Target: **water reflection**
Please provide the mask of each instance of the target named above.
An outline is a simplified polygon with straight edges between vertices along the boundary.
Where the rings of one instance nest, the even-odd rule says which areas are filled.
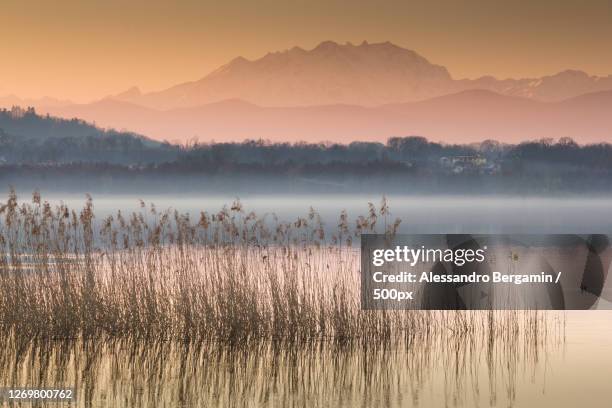
[[[524,378],[530,378],[534,384],[544,384],[547,356],[562,351],[564,340],[564,325],[562,316],[550,314],[527,318],[520,317],[522,312],[494,312],[508,320],[501,329],[464,331],[452,330],[410,335],[394,342],[373,344],[325,342],[298,343],[254,341],[236,346],[222,345],[212,342],[177,342],[127,338],[55,340],[25,339],[16,334],[0,336],[0,378],[3,386],[58,387],[75,387],[78,407],[150,407],[155,406],[212,407],[350,407],[513,406],[522,389],[516,385]],[[483,312],[482,324],[486,326],[488,318]]]

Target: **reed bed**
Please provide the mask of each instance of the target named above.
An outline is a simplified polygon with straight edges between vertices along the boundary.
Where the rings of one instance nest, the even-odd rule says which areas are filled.
[[[202,212],[198,218],[171,210],[159,211],[152,205],[141,204],[141,211],[130,214],[117,213],[104,219],[96,220],[92,198],[88,197],[80,212],[62,205],[53,207],[34,192],[31,202],[20,203],[12,190],[7,201],[0,208],[0,322],[3,331],[19,338],[69,339],[120,338],[197,342],[210,341],[232,344],[266,340],[279,340],[301,344],[319,341],[376,343],[447,332],[460,337],[479,335],[511,341],[517,336],[527,336],[532,342],[546,336],[547,320],[541,313],[516,311],[365,311],[360,308],[359,285],[359,253],[352,243],[363,232],[395,233],[401,221],[392,219],[385,198],[379,206],[369,204],[367,214],[351,221],[343,211],[333,229],[324,225],[315,210],[291,222],[280,221],[272,213],[261,216],[245,211],[239,201],[212,214]]]

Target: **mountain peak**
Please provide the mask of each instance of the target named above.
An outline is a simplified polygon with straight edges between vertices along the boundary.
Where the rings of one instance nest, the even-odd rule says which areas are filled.
[[[140,97],[142,94],[141,90],[136,86],[132,86],[127,90],[116,95],[115,94],[115,98],[120,99],[128,99]]]
[[[333,41],[329,40],[328,41],[324,41],[314,48],[313,51],[322,51],[333,50],[337,49],[341,47],[341,45]]]
[[[359,47],[348,41],[343,44],[338,43],[334,41],[328,40],[329,41],[324,41],[311,50],[311,52],[326,51],[356,50],[366,51],[378,50],[383,49],[416,54],[415,52],[397,45],[389,41],[374,43],[370,43],[365,40],[361,42]]]
[[[252,62],[247,59],[241,56],[238,56],[230,61],[228,65],[235,65],[247,63]]]
[[[561,77],[574,77],[587,78],[591,76],[587,74],[587,73],[581,70],[572,69],[569,69],[562,71],[552,76]]]

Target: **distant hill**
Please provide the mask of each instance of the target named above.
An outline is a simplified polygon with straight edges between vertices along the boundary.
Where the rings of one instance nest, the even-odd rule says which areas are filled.
[[[85,161],[94,162],[123,163],[148,162],[173,159],[177,149],[134,133],[101,129],[82,120],[76,119],[69,120],[48,116],[41,116],[32,108],[25,109],[15,107],[10,110],[0,109],[0,163],[38,163],[43,162],[60,163]]]
[[[326,41],[309,51],[298,47],[280,52],[271,53],[252,61],[238,57],[201,79],[177,85],[162,91],[142,94],[137,88],[133,88],[112,98],[161,110],[192,107],[229,99],[238,99],[262,106],[278,106],[282,107],[339,104],[374,106],[392,103],[414,102],[467,90],[482,89],[510,96],[517,96],[542,101],[559,101],[583,94],[612,89],[612,76],[603,77],[591,76],[581,71],[569,70],[539,78],[508,79],[500,80],[490,76],[474,79],[453,79],[445,67],[434,64],[414,51],[400,47],[389,42],[372,44],[365,42],[359,45],[348,44],[338,44],[332,41]]]
[[[130,129],[160,140],[186,141],[196,138],[202,141],[216,141],[254,139],[260,138],[281,141],[321,141],[325,140],[345,142],[356,140],[385,141],[388,137],[416,134],[449,143],[470,142],[494,139],[515,143],[531,139],[571,137],[582,143],[610,141],[612,134],[612,91],[593,93],[558,102],[542,102],[522,97],[501,95],[490,91],[471,90],[429,99],[424,101],[369,107],[350,105],[332,105],[301,107],[263,107],[238,100],[228,100],[196,107],[161,111],[110,99],[91,104],[49,109],[53,114],[67,118],[78,117],[106,126]]]

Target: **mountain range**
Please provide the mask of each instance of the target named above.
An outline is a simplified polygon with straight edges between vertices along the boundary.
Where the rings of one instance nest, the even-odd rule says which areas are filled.
[[[202,141],[256,139],[321,141],[384,140],[389,137],[416,134],[447,142],[460,142],[495,139],[507,142],[516,142],[528,139],[570,136],[581,142],[611,141],[612,136],[612,76],[591,76],[581,71],[569,70],[541,78],[499,79],[489,76],[473,79],[454,79],[445,67],[434,64],[415,52],[390,43],[352,45],[325,41],[310,51],[295,47],[286,51],[271,53],[252,61],[239,57],[199,80],[180,84],[158,92],[142,93],[137,87],[89,104],[75,104],[54,100],[34,104],[38,111],[66,118],[75,117],[94,122],[100,126],[131,130],[161,140],[184,141],[196,138]]]
[[[238,99],[262,106],[301,106],[343,104],[374,106],[392,103],[413,102],[473,89],[489,90],[503,95],[523,97],[541,101],[558,101],[588,93],[612,89],[612,75],[605,77],[591,76],[581,71],[568,70],[552,75],[539,78],[509,79],[500,80],[490,76],[473,79],[453,79],[445,67],[433,64],[417,53],[388,42],[384,43],[353,45],[349,43],[342,45],[329,40],[308,51],[298,47],[281,52],[270,53],[259,59],[252,61],[239,57],[199,80],[180,84],[162,91],[142,94],[136,87],[113,97],[115,99],[161,110],[198,106],[229,99]]]

